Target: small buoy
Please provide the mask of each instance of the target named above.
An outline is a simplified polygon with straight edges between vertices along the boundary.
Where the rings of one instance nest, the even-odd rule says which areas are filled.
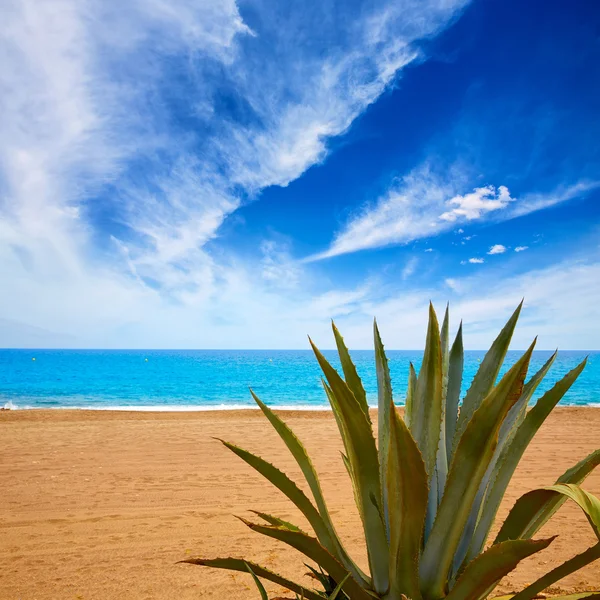
[[[34,357],[32,357],[32,361],[35,361],[37,359]]]
[[[145,362],[148,362],[148,358],[145,358]]]

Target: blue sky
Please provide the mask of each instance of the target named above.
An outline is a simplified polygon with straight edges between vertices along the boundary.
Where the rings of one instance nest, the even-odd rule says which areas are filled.
[[[388,348],[422,348],[429,299],[441,310],[449,300],[455,328],[463,317],[467,348],[484,348],[524,295],[526,307],[513,345],[524,348],[538,332],[540,348],[598,349],[600,340],[600,5],[590,1],[408,0],[331,1],[131,0],[117,4],[91,0],[6,0],[0,30],[0,333],[1,345],[10,347],[207,348],[305,348],[307,332],[323,347],[330,347],[329,318],[334,318],[352,347],[370,348],[372,317],[377,316]]]

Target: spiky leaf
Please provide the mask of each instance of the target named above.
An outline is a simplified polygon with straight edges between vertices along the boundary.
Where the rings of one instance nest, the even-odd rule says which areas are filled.
[[[461,322],[454,342],[451,349],[449,357],[448,380],[446,399],[445,424],[446,428],[445,436],[446,442],[446,451],[448,463],[450,463],[452,458],[453,440],[455,435],[458,417],[458,410],[462,381],[464,362],[464,356],[462,332],[462,322]]]
[[[449,473],[445,492],[433,528],[425,546],[420,567],[423,594],[433,600],[443,598],[446,592],[447,577],[474,499],[493,455],[497,441],[499,429],[507,413],[521,395],[534,343],[506,374],[473,415],[458,445]]]
[[[417,379],[417,383],[412,402],[411,425],[411,432],[421,452],[429,479],[433,477],[438,446],[440,438],[442,406],[442,358],[439,326],[436,314],[432,304],[429,306],[429,320],[426,344],[422,365]]]
[[[251,466],[281,491],[297,506],[307,519],[311,525],[317,536],[324,544],[332,544],[329,532],[319,513],[310,500],[287,475],[263,459],[249,452],[226,441],[220,440],[225,446]]]
[[[307,600],[323,600],[323,597],[317,592],[302,586],[267,569],[255,563],[241,559],[229,557],[225,558],[206,559],[202,558],[190,558],[179,562],[189,564],[247,573],[247,566],[250,566],[252,570],[256,575],[286,588],[298,594],[300,594]]]
[[[313,350],[329,384],[331,394],[329,398],[338,414],[341,425],[340,432],[345,441],[348,459],[352,470],[354,483],[358,490],[356,495],[360,501],[360,511],[363,521],[370,569],[375,590],[382,595],[389,589],[389,564],[388,545],[383,517],[383,507],[379,469],[379,459],[370,423],[348,386],[311,341]]]
[[[427,486],[427,477],[423,460],[415,441],[393,405],[390,410],[391,429],[386,481],[390,506],[390,527],[391,579],[392,593],[404,593],[413,600],[420,600],[421,596],[419,587],[418,564],[422,541],[428,491]]]
[[[520,460],[532,439],[552,410],[564,396],[578,377],[585,366],[585,360],[580,365],[571,371],[540,398],[536,404],[529,412],[509,443],[504,446],[496,463],[497,469],[490,478],[490,487],[485,496],[483,510],[476,527],[467,557],[467,562],[481,552],[486,540],[503,497]],[[533,378],[523,396],[524,409],[534,390],[541,381],[547,369],[543,369]]]
[[[552,493],[542,490],[535,490],[522,496],[518,499],[505,520],[495,540],[494,544],[510,539],[530,539],[562,505],[567,499],[567,495]],[[555,485],[564,484],[580,484],[600,463],[600,450],[596,450],[569,469],[558,479]]]
[[[371,600],[369,595],[353,577],[348,577],[349,573],[341,563],[315,538],[299,531],[291,531],[286,528],[256,524],[241,518],[240,520],[252,530],[263,535],[282,541],[300,552],[316,563],[336,581],[346,580],[343,588],[353,600]]]
[[[484,399],[488,396],[497,378],[509,347],[512,336],[522,308],[523,302],[521,302],[494,342],[484,358],[462,403],[453,443],[454,452],[471,418]]]
[[[358,374],[355,366],[351,358],[342,336],[332,321],[332,327],[341,364],[346,382],[366,416],[370,421],[369,410],[366,394],[361,380]]]
[[[491,587],[495,586],[501,579],[515,568],[524,559],[546,548],[555,538],[540,540],[512,540],[493,546],[470,563],[460,577],[446,598],[446,600],[476,600],[487,596]]]
[[[286,423],[258,398],[256,394],[251,390],[252,397],[285,443],[301,469],[312,493],[320,515],[329,535],[327,539],[322,540],[326,548],[352,572],[353,576],[368,586],[368,579],[350,558],[338,536],[330,516],[322,491],[317,473],[303,445]]]

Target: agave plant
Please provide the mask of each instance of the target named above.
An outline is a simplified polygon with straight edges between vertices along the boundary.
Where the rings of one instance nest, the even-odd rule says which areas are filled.
[[[529,411],[528,404],[556,357],[556,353],[527,381],[527,373],[535,342],[497,382],[521,308],[517,308],[484,358],[464,398],[459,402],[463,373],[462,324],[450,349],[448,309],[440,331],[435,311],[430,304],[426,347],[418,375],[411,364],[403,419],[394,404],[388,364],[376,322],[374,326],[376,371],[378,387],[377,444],[375,438],[365,391],[346,346],[334,324],[333,330],[343,372],[343,378],[310,341],[324,375],[323,384],[345,447],[343,457],[362,522],[368,558],[368,573],[362,571],[346,551],[331,520],[316,472],[302,443],[282,420],[252,392],[253,398],[289,449],[305,477],[313,501],[289,477],[262,458],[223,440],[223,444],[269,480],[301,511],[314,531],[314,536],[283,520],[263,512],[254,512],[265,524],[242,520],[252,530],[285,543],[304,554],[317,567],[309,567],[313,578],[322,584],[323,592],[298,584],[253,563],[235,558],[189,558],[186,563],[252,573],[264,600],[268,597],[259,577],[277,583],[306,600],[337,597],[349,600],[477,600],[490,597],[501,579],[526,558],[548,547],[555,538],[533,539],[538,531],[568,498],[576,503],[584,512],[599,542],[506,599],[529,600],[567,575],[600,558],[600,500],[578,486],[600,462],[600,449],[584,458],[550,486],[530,491],[516,502],[492,543],[487,542],[499,507],[515,469],[537,430],[582,372],[585,360],[539,398]],[[600,598],[600,592],[569,595],[562,599]]]

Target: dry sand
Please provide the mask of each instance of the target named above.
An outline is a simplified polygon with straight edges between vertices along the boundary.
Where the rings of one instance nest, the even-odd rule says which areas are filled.
[[[246,575],[179,564],[175,561],[195,554],[208,557],[233,555],[247,557],[290,576],[304,571],[298,553],[249,530],[231,514],[246,515],[249,508],[261,509],[302,524],[296,510],[284,497],[211,437],[224,437],[268,458],[300,481],[298,470],[266,419],[254,411],[187,413],[134,413],[55,410],[0,412],[0,600],[124,599],[128,600],[222,598],[256,600],[259,596]],[[519,495],[534,487],[551,483],[570,466],[600,445],[600,410],[589,408],[558,408],[537,435],[518,470],[499,515],[502,519]],[[285,417],[308,448],[320,473],[324,490],[339,531],[353,554],[364,563],[360,528],[347,478],[339,456],[340,442],[331,413],[290,412]],[[595,542],[584,517],[568,502],[541,533],[560,536],[549,549],[531,559],[502,583],[501,592],[515,589]],[[562,590],[600,589],[600,564],[595,564],[561,582]],[[600,469],[586,480],[586,489],[600,495]],[[284,590],[276,585],[268,588],[279,596]]]

